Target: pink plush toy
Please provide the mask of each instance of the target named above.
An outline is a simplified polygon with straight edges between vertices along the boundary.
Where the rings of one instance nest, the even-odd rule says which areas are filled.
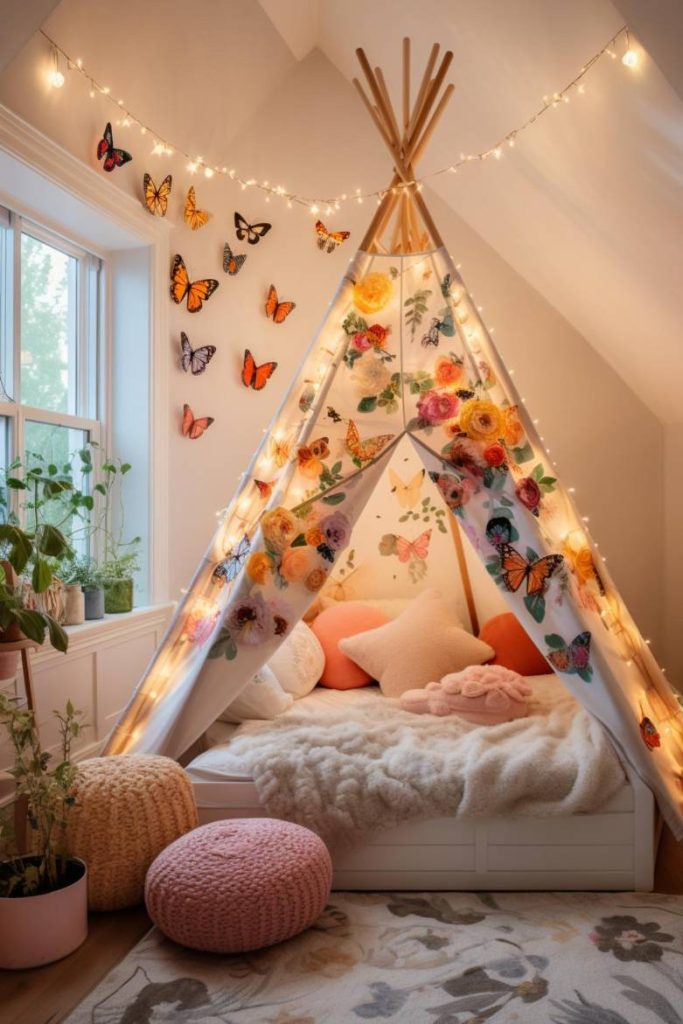
[[[455,714],[475,724],[498,724],[528,715],[527,699],[533,691],[518,673],[500,666],[484,665],[469,667],[459,672],[445,675],[440,682],[431,682],[423,689],[408,690],[401,695],[400,704],[403,709],[416,713],[429,713],[441,716]]]

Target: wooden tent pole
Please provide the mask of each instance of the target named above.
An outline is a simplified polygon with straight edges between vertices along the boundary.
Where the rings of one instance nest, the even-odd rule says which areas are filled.
[[[479,633],[479,622],[472,585],[461,535],[461,529],[454,514],[449,514],[449,520],[465,597],[472,631],[476,637]]]
[[[435,102],[453,58],[452,50],[445,53],[432,79],[432,74],[438,57],[439,44],[433,45],[408,126],[401,134],[381,68],[372,69],[362,47],[355,51],[375,104],[367,96],[359,80],[354,78],[354,84],[394,163],[395,172],[390,185],[381,200],[361,243],[361,250],[373,251],[391,216],[396,212],[397,222],[390,248],[397,252],[399,236],[403,252],[413,251],[419,240],[419,233],[416,229],[415,209],[420,216],[433,245],[440,248],[444,243],[417,186],[411,188],[409,194],[407,189],[397,189],[397,185],[416,180],[413,165],[424,150],[455,89],[450,83],[434,108]],[[409,107],[410,40],[403,40],[403,117],[404,125]]]
[[[407,135],[410,119],[410,55],[411,45],[409,37],[404,37],[403,41],[402,60],[402,84],[403,86],[402,99],[403,104],[402,115],[404,134]]]

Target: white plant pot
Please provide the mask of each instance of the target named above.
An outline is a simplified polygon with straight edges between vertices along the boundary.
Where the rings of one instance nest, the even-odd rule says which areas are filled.
[[[40,966],[61,959],[76,950],[87,938],[87,869],[84,862],[76,858],[70,860],[82,868],[82,875],[70,884],[55,891],[39,895],[20,897],[0,897],[0,968],[14,970]]]

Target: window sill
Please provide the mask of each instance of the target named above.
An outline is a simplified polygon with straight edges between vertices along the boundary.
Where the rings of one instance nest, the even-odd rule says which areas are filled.
[[[131,638],[137,634],[147,632],[154,626],[165,628],[176,606],[175,602],[166,602],[158,604],[134,608],[131,612],[105,615],[103,619],[87,621],[82,624],[64,627],[69,639],[67,657],[75,652],[82,653],[95,647],[108,646],[112,643],[119,643],[123,635]],[[46,644],[32,654],[32,664],[37,668],[64,658],[65,655]]]

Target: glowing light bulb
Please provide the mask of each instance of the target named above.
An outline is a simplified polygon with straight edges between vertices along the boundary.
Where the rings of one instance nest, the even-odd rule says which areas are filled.
[[[58,68],[54,68],[50,73],[48,77],[49,83],[53,88],[62,88],[66,80],[63,74]]]
[[[206,178],[211,178],[214,176],[214,172],[213,168],[207,166],[207,167],[204,168],[204,174]]]
[[[630,48],[624,53],[622,60],[622,64],[631,69],[635,68],[639,62],[639,55],[634,49]]]

